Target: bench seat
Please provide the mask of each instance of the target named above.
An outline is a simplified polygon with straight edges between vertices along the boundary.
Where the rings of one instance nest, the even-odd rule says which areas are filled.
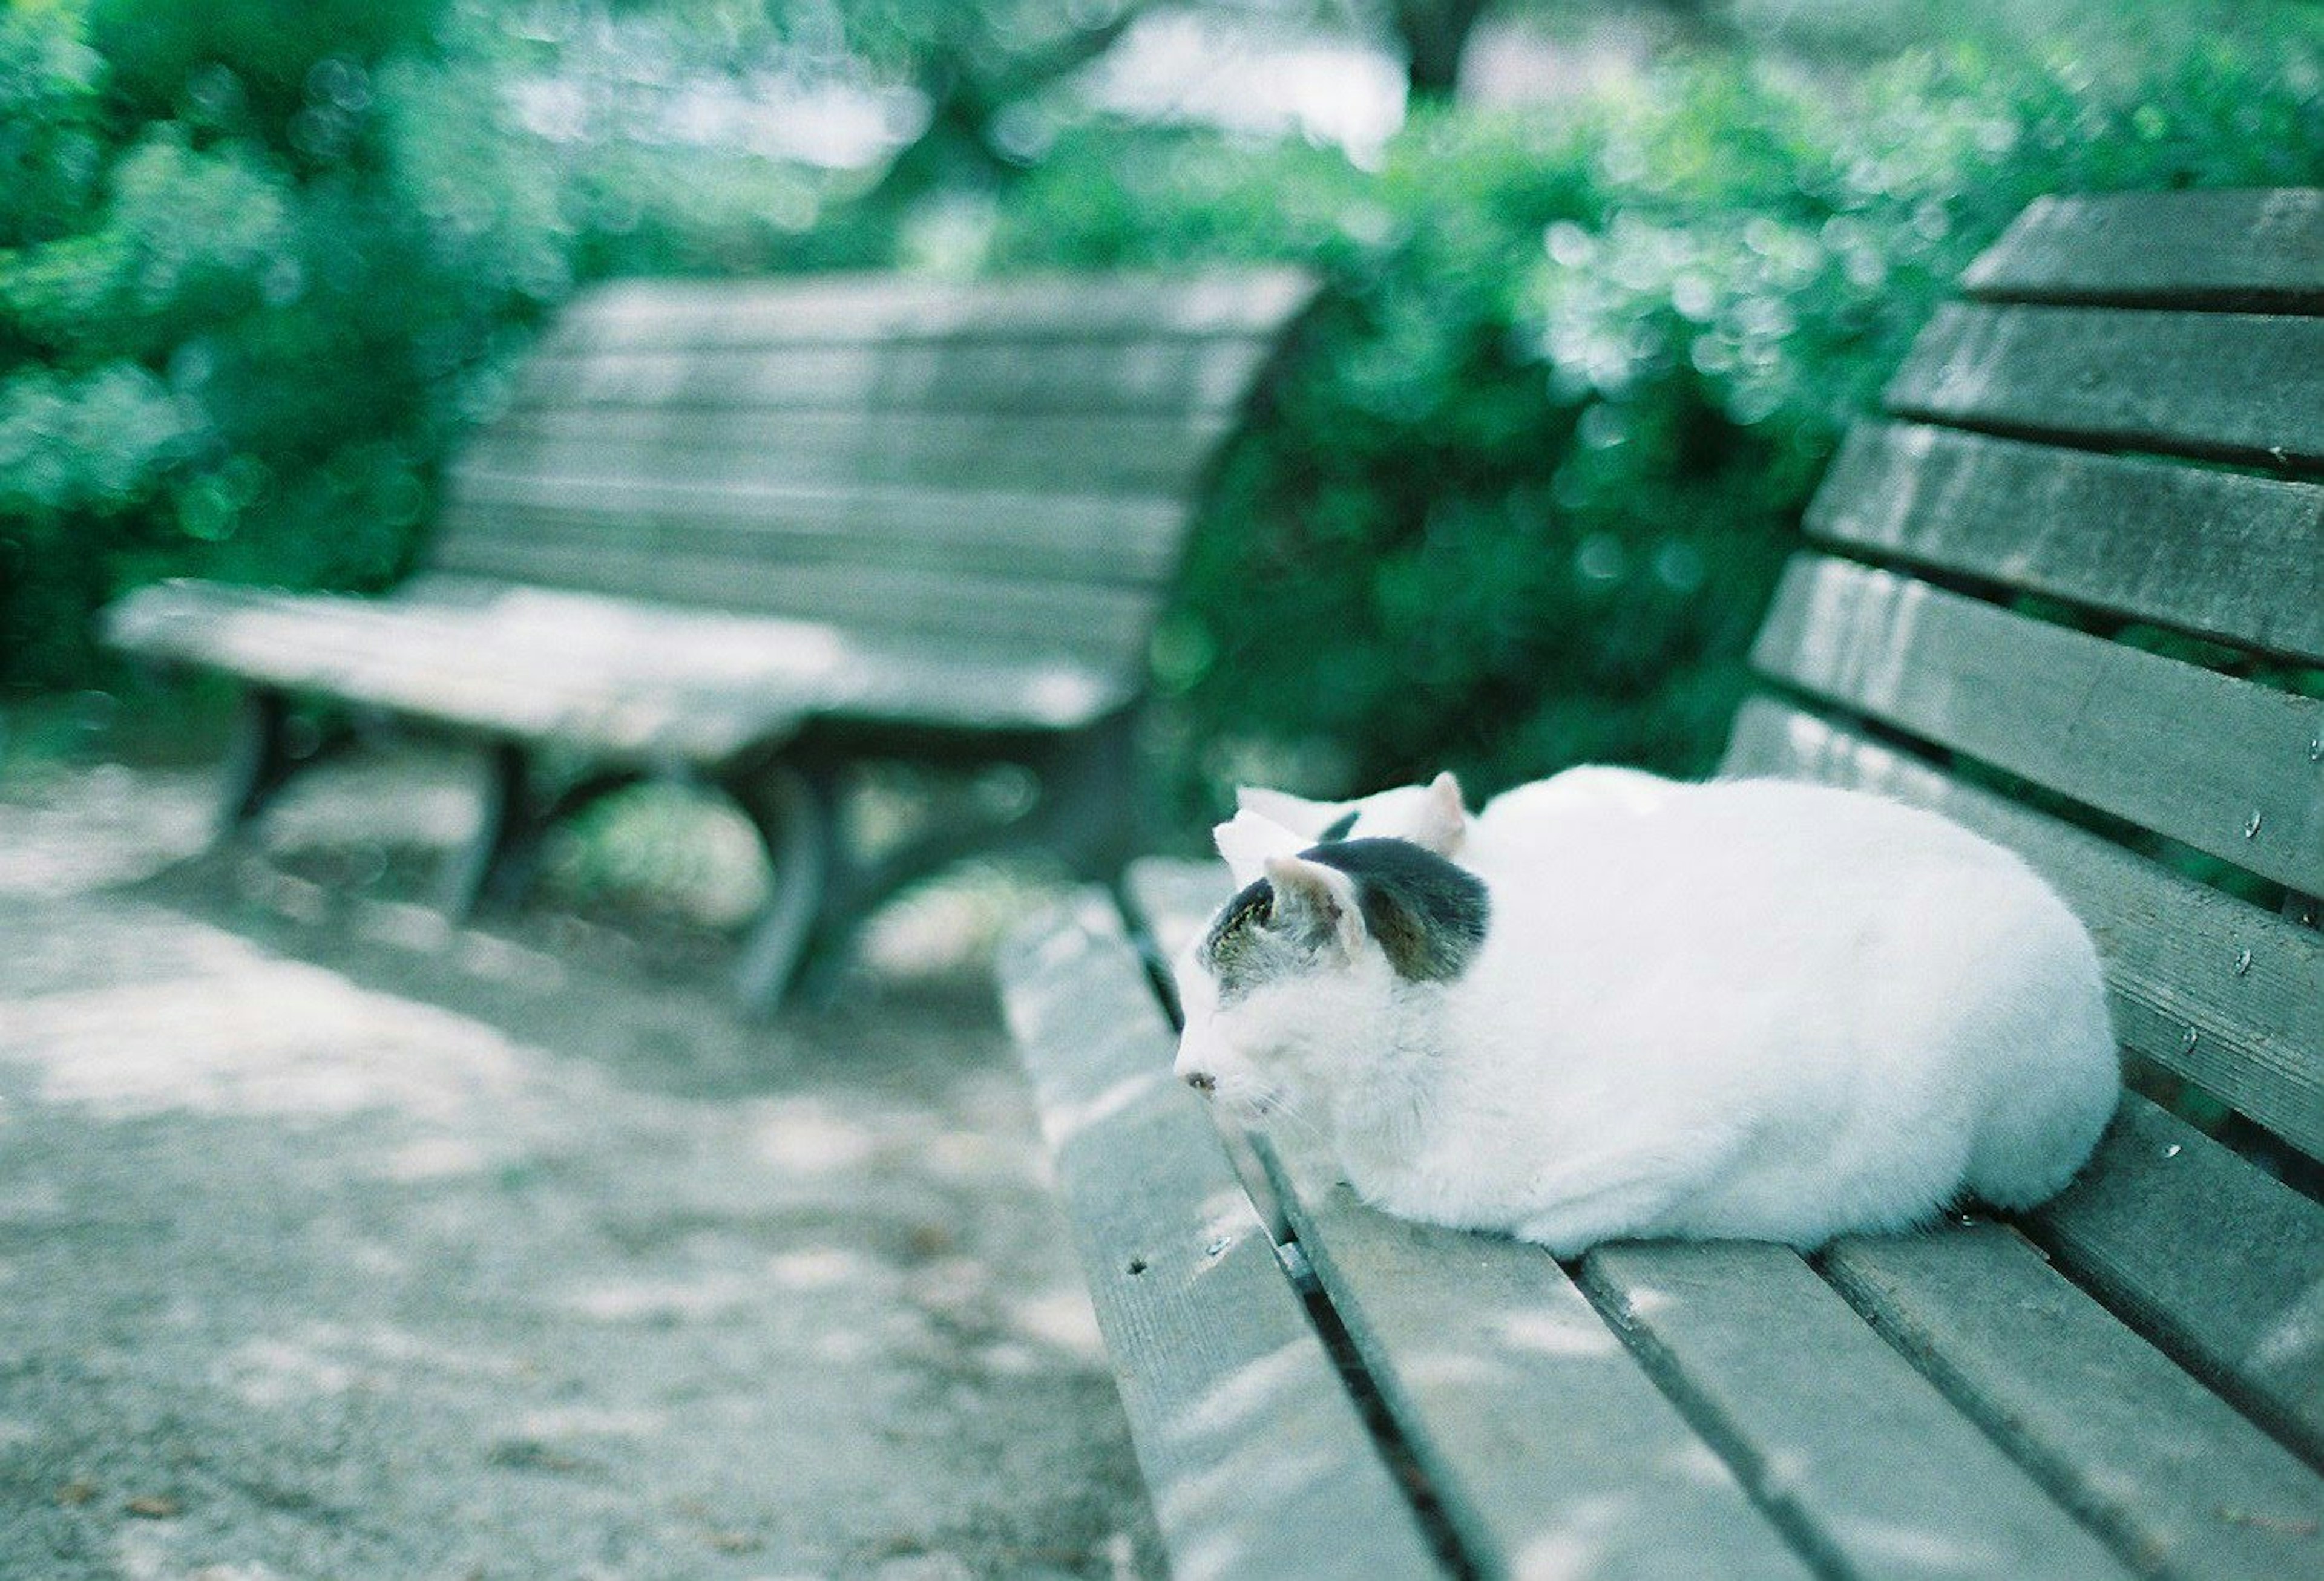
[[[1168,961],[1230,893],[1219,863],[1136,862],[1122,903],[1085,890],[1018,931],[1002,962],[1005,996],[1174,1566],[1184,1576],[2290,1576],[2324,1574],[2324,453],[2309,353],[2324,314],[2324,194],[2298,192],[2060,198],[2037,204],[1967,276],[1973,300],[1943,312],[1833,464],[1752,654],[1764,687],[1737,715],[1721,772],[1854,786],[1939,810],[2022,853],[2092,927],[2131,1083],[2096,1157],[2061,1198],[2011,1221],[1966,1214],[1921,1234],[1845,1237],[1812,1255],[1751,1243],[1617,1242],[1563,1264],[1532,1245],[1400,1222],[1286,1167],[1270,1135],[1226,1126],[1174,1078]]]

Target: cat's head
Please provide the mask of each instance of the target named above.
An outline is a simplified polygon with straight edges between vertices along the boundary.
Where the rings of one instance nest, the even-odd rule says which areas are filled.
[[[1460,855],[1469,819],[1460,785],[1448,770],[1424,786],[1399,786],[1347,802],[1314,801],[1268,787],[1246,786],[1237,789],[1238,807],[1314,842],[1366,838],[1392,838],[1410,841],[1447,858]]]
[[[1370,837],[1306,844],[1303,837],[1246,809],[1213,832],[1241,887],[1176,966],[1185,1024],[1175,1069],[1182,1080],[1246,1113],[1316,1101],[1340,1079],[1360,1080],[1379,1068],[1413,998],[1458,980],[1485,941],[1490,905],[1483,881],[1443,856],[1406,840]]]

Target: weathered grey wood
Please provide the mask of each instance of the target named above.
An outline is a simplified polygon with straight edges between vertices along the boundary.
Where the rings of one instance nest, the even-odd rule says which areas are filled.
[[[1145,415],[1226,411],[1240,403],[1268,354],[1265,345],[1246,338],[1059,345],[1031,356],[1024,346],[982,343],[890,346],[796,346],[537,356],[526,365],[512,410],[538,407],[648,406],[671,412],[693,409],[845,409]]]
[[[1422,1227],[1365,1209],[1342,1186],[1307,1193],[1280,1178],[1300,1244],[1458,1534],[1489,1575],[1595,1576],[1798,1576],[1811,1571],[1653,1383],[1570,1277],[1540,1248],[1491,1236]]]
[[[2306,892],[2324,888],[2324,780],[2312,745],[2324,738],[2324,700],[2288,694],[2031,619],[1896,574],[1821,556],[1798,556],[1791,565],[1753,652],[1761,671]]]
[[[594,464],[576,450],[559,471],[514,475],[475,465],[463,469],[453,482],[452,519],[443,548],[449,555],[473,538],[539,537],[540,525],[565,525],[571,545],[644,540],[706,552],[717,544],[770,563],[808,559],[934,566],[1071,581],[1153,580],[1172,569],[1187,509],[1185,501],[1159,496],[927,487],[765,486],[728,481],[708,465],[648,477]]]
[[[1314,294],[1314,279],[1299,270],[1239,270],[1194,275],[1037,275],[967,284],[880,273],[821,275],[778,280],[670,280],[613,282],[578,299],[560,321],[558,345],[577,350],[978,340],[1143,339],[1250,336],[1268,339]]]
[[[730,788],[759,832],[769,866],[769,898],[744,941],[733,967],[736,994],[748,1011],[761,1017],[771,1014],[798,966],[822,911],[836,863],[835,808],[829,788],[788,763],[777,761],[733,782]]]
[[[1114,712],[1129,695],[1132,676],[1070,659],[844,633],[825,625],[679,611],[608,597],[486,586],[431,576],[383,601],[291,596],[209,584],[162,584],[134,594],[108,612],[108,641],[159,659],[210,663],[290,689],[383,704],[438,725],[534,737],[561,736],[620,757],[718,765],[746,746],[779,742],[811,709],[842,718],[919,720],[981,730],[1077,728]]]
[[[1967,292],[1985,299],[2227,308],[2278,312],[2324,312],[2324,194],[2310,188],[2047,196],[2036,199],[1962,277]]]
[[[2203,1087],[2310,1154],[2324,1157],[2324,935],[2172,873],[2104,840],[1950,778],[1869,740],[1793,708],[1759,697],[1741,710],[1722,772],[1801,778],[1869,789],[1935,809],[2015,849],[2052,882],[2091,927],[2106,963],[2116,1034],[2125,1046]]]
[[[1895,415],[2024,435],[2052,436],[2136,449],[2310,468],[2324,466],[2324,318],[2255,315],[2154,312],[2116,308],[1950,304],[1940,309],[1883,395]]]
[[[1113,1356],[1137,1452],[1176,1573],[1188,1576],[1397,1576],[1437,1574],[1434,1556],[1301,1307],[1193,1094],[1170,1078],[1171,1034],[1111,904],[1088,891],[1012,935],[1001,963],[1005,1006],[1035,1092],[1102,1329]]]
[[[1166,956],[1174,957],[1191,942],[1215,910],[1234,894],[1224,866],[1218,862],[1149,859],[1131,863],[1127,870],[1127,887],[1141,918]]]
[[[1659,1382],[1802,1548],[1829,1573],[1893,1576],[2090,1577],[2125,1573],[2114,1558],[1879,1337],[1787,1246],[1735,1243],[1621,1243],[1596,1249],[1582,1263],[1582,1284],[1625,1329]]]
[[[1985,1224],[1932,1236],[1845,1239],[1828,1251],[1822,1264],[1838,1285],[1988,1431],[2031,1466],[2144,1574],[2267,1581],[2317,1569],[2324,1520],[2324,1480],[2116,1320],[2005,1226]],[[2025,1574],[2024,1563],[2015,1556],[1979,1573]]]
[[[722,477],[773,486],[848,487],[927,484],[1001,491],[1185,495],[1232,421],[1228,415],[1194,412],[1137,416],[1012,414],[1004,412],[696,410],[675,414],[643,409],[535,406],[511,412],[465,449],[461,463],[500,472],[558,474],[563,469],[550,458],[576,453],[588,458],[592,470],[622,475],[699,477],[708,469]]]
[[[2224,641],[2324,664],[2324,487],[2195,466],[2080,452],[1914,424],[1866,421],[1852,429],[1808,510],[1804,527],[1811,538],[1940,571],[1958,572]]]
[[[2066,1194],[2030,1217],[2032,1230],[2081,1278],[2186,1364],[2226,1389],[2248,1411],[2324,1466],[2324,1209],[2141,1097],[2128,1096],[2096,1160]]]
[[[1127,667],[1141,652],[1159,597],[1152,590],[1080,584],[1059,584],[873,565],[799,563],[755,565],[744,559],[706,557],[667,547],[597,545],[584,558],[559,547],[503,539],[470,544],[457,557],[458,571],[572,592],[602,592],[696,609],[722,609],[807,623],[837,634],[916,638],[937,651],[947,637],[958,647],[974,643],[1011,645],[1030,657],[1054,657]]]

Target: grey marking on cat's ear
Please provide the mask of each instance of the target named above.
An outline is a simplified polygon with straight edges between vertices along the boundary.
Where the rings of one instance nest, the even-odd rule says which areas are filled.
[[[1321,842],[1332,842],[1343,841],[1351,831],[1358,820],[1359,813],[1357,809],[1351,808],[1322,831],[1316,838]]]
[[[1487,935],[1490,912],[1489,895],[1481,879],[1447,859],[1410,841],[1394,839],[1361,839],[1323,843],[1303,853],[1305,859],[1337,869],[1355,881],[1364,924],[1399,976],[1416,981],[1452,981],[1465,970]]]

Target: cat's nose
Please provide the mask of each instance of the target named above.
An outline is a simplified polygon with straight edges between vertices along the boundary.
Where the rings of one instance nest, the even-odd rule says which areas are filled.
[[[1193,1071],[1185,1075],[1184,1080],[1188,1086],[1198,1091],[1207,1095],[1214,1091],[1216,1084],[1214,1077],[1207,1072]]]

